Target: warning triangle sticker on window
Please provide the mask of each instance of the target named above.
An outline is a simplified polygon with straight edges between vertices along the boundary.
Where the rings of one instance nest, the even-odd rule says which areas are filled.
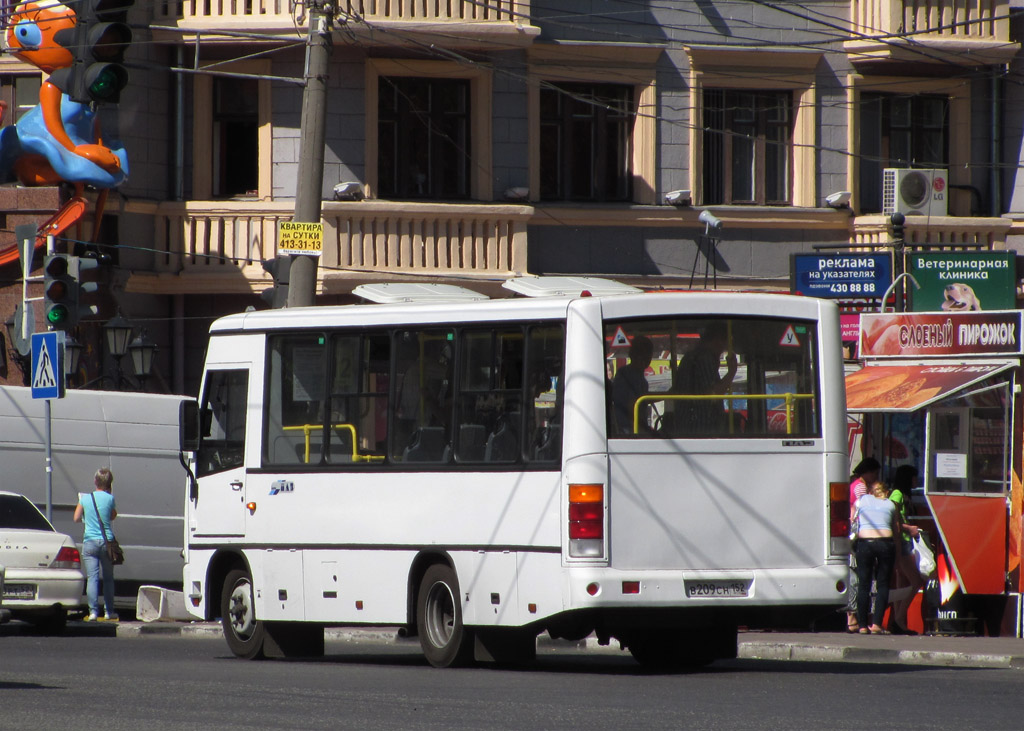
[[[779,346],[790,346],[799,347],[800,343],[798,339],[795,331],[792,325],[789,325],[784,332],[782,337],[779,342]]]
[[[612,347],[629,347],[630,342],[622,328],[620,326],[614,335],[611,343]]]

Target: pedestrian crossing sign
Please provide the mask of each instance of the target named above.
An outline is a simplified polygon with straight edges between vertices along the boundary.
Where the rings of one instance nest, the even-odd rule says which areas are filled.
[[[31,394],[33,399],[56,399],[63,398],[65,394],[64,359],[65,334],[61,331],[34,333],[31,337]]]

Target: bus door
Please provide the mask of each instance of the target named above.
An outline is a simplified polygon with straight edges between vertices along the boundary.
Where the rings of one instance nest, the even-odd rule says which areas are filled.
[[[201,406],[202,432],[195,470],[199,488],[191,509],[189,528],[189,538],[240,535],[244,534],[245,518],[245,472],[244,457],[248,395],[249,368],[224,367],[224,369],[208,370],[203,388]]]

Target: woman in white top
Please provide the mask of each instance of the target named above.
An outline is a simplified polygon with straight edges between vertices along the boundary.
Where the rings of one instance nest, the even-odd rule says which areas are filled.
[[[882,483],[876,482],[869,493],[860,498],[856,505],[859,526],[855,550],[858,580],[857,610],[860,633],[885,634],[882,623],[888,600],[890,578],[896,558],[896,541],[900,531],[900,522],[895,504],[888,499],[890,490]],[[876,587],[876,596],[869,628],[868,620],[872,580]]]

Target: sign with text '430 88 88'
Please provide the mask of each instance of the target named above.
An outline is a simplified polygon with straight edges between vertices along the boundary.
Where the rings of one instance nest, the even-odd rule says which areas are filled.
[[[33,399],[56,399],[63,398],[65,394],[64,359],[65,333],[61,331],[34,333],[31,337],[31,394]]]

